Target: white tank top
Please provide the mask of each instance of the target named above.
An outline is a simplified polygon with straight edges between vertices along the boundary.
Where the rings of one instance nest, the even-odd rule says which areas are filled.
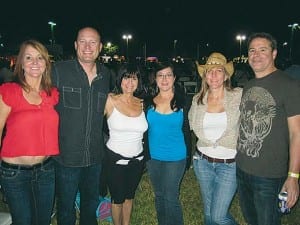
[[[111,150],[121,155],[129,158],[134,157],[140,154],[143,150],[142,140],[143,138],[143,133],[148,129],[148,125],[143,111],[139,116],[135,117],[130,117],[125,115],[120,112],[114,107],[113,111],[107,120],[109,131],[109,139],[106,145]]]
[[[216,113],[210,113],[206,112],[204,117],[203,124],[203,131],[206,139],[207,139],[213,142],[213,143],[218,142],[218,140],[222,135],[225,131],[227,126],[227,117],[226,112]],[[235,158],[236,153],[236,149],[231,149],[218,145],[214,146],[206,147],[200,147],[200,151],[204,154],[214,158],[224,159],[228,159]]]

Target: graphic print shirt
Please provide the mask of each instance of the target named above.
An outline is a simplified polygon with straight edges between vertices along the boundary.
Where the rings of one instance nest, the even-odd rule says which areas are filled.
[[[300,114],[300,87],[299,82],[288,77],[288,75],[278,70],[265,77],[250,80],[244,88],[240,107],[241,115],[241,121],[237,146],[237,166],[245,172],[256,176],[272,178],[277,178],[286,176],[288,168],[289,144],[289,133],[288,129],[287,118]]]

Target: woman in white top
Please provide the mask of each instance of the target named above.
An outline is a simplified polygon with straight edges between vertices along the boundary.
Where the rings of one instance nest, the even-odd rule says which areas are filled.
[[[192,105],[188,115],[191,130],[196,134],[197,140],[196,152],[193,158],[193,167],[200,186],[204,206],[205,222],[206,225],[219,224],[233,225],[237,224],[229,212],[229,208],[237,188],[236,177],[236,166],[235,159],[239,120],[239,107],[242,91],[240,88],[232,89],[230,83],[230,78],[234,71],[233,62],[227,62],[226,58],[220,53],[212,53],[209,57],[205,65],[198,65],[198,71],[202,79],[202,84],[200,92],[193,97]]]
[[[144,134],[148,127],[142,105],[142,100],[136,97],[135,94],[141,85],[140,78],[140,71],[136,65],[128,64],[120,69],[116,82],[114,93],[109,96],[105,107],[105,111],[109,132],[109,138],[106,144],[107,148],[107,156],[106,161],[109,174],[107,178],[108,186],[110,192],[112,204],[112,216],[114,225],[129,225],[133,202],[135,192],[143,174],[144,164],[144,158],[142,140]]]

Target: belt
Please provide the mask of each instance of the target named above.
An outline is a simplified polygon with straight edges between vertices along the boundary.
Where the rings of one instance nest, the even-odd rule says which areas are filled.
[[[40,163],[39,163],[32,165],[25,165],[13,164],[2,161],[0,163],[3,168],[11,169],[22,170],[33,170],[38,169],[47,164],[51,161],[51,159],[53,158],[49,157],[47,159]]]
[[[225,159],[213,158],[208,156],[204,154],[198,150],[197,149],[197,153],[198,153],[200,157],[205,159],[209,162],[214,163],[231,163],[235,162],[235,159],[233,158],[229,159]]]

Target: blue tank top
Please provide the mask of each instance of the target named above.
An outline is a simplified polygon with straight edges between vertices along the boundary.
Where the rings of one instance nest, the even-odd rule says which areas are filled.
[[[173,112],[169,114],[162,114],[154,110],[154,108],[150,108],[147,113],[148,129],[148,134],[150,154],[152,159],[163,161],[178,161],[186,158],[186,147],[184,139],[184,135],[182,130],[183,122],[183,110],[179,110],[178,112]]]

